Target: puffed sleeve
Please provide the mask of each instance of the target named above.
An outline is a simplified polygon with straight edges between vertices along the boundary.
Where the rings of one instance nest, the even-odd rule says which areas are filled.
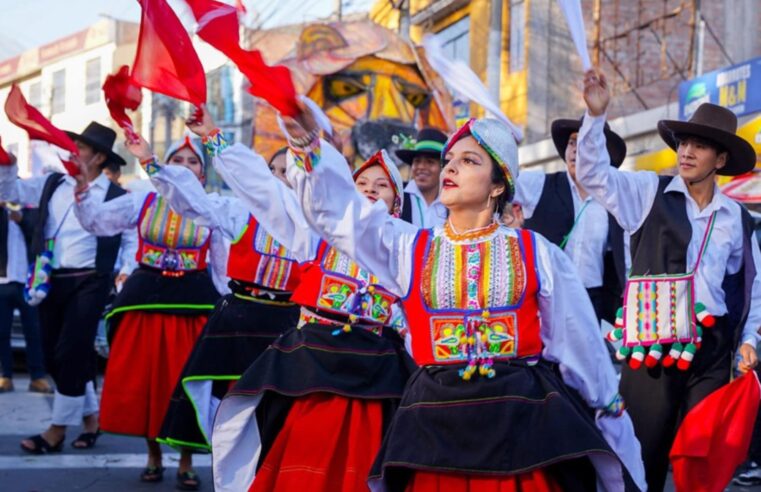
[[[99,203],[88,191],[77,195],[75,202],[74,212],[82,227],[88,232],[97,236],[111,236],[120,234],[136,226],[138,221],[141,208],[147,196],[146,192],[132,192],[108,201]]]

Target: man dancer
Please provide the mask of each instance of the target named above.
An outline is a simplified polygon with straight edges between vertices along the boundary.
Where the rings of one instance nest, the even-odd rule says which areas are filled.
[[[624,364],[620,387],[642,448],[649,490],[658,492],[663,489],[668,469],[669,453],[677,428],[685,414],[710,393],[729,382],[735,347],[739,352],[739,370],[745,372],[757,364],[757,331],[761,323],[761,282],[756,274],[761,263],[758,244],[752,236],[752,223],[747,211],[721,193],[714,181],[715,174],[736,175],[753,170],[756,158],[752,146],[736,135],[737,118],[730,110],[708,103],[701,105],[689,121],[659,121],[658,128],[662,139],[678,153],[678,176],[659,177],[653,172],[621,172],[610,165],[603,131],[610,95],[604,75],[592,70],[585,74],[584,91],[587,113],[579,133],[577,175],[580,184],[615,217],[626,232],[630,233],[631,269],[627,288],[637,295],[625,294],[626,312],[623,322],[623,337],[634,333],[625,349],[634,357],[648,351],[648,357],[662,349],[662,361],[635,369]],[[640,344],[640,340],[653,338],[657,345]],[[702,333],[694,321],[696,317],[703,326]],[[714,315],[715,321],[710,323],[706,314]],[[689,334],[689,342],[677,334]],[[682,287],[686,295],[676,295]]]
[[[439,189],[439,179],[442,167],[441,151],[447,138],[443,132],[432,128],[425,128],[419,131],[410,148],[404,148],[396,151],[396,156],[401,160],[411,166],[411,173],[413,180],[409,182],[405,188],[401,218],[406,221],[422,228],[432,228],[443,224],[446,218],[446,208],[438,201]]]
[[[97,326],[110,290],[114,266],[121,247],[122,273],[129,273],[135,267],[136,235],[132,234],[100,239],[84,231],[73,213],[75,178],[57,173],[42,177],[21,180],[16,178],[16,165],[0,168],[0,199],[40,207],[40,216],[34,232],[31,251],[36,255],[41,253],[49,240],[53,240],[52,272],[49,293],[41,303],[39,309],[46,363],[56,386],[51,424],[44,432],[21,441],[22,450],[35,454],[61,451],[67,426],[83,423],[85,432],[72,443],[74,448],[85,449],[94,445],[98,435],[98,404],[94,388],[95,366],[94,340]],[[126,164],[112,149],[116,136],[114,131],[93,121],[82,134],[69,133],[78,146],[81,171],[90,183],[90,193],[105,201],[124,194],[124,190],[110,182],[101,170],[110,162]]]
[[[523,171],[517,181],[514,204],[521,204],[524,220],[523,227],[539,232],[566,252],[576,267],[592,303],[598,319],[614,324],[616,309],[620,305],[626,273],[623,231],[612,216],[578,183],[576,176],[577,138],[583,120],[559,119],[552,122],[551,129],[552,138],[559,155],[566,163],[567,171],[546,174],[541,171]],[[611,164],[618,168],[626,157],[626,145],[623,139],[606,126],[604,130]]]

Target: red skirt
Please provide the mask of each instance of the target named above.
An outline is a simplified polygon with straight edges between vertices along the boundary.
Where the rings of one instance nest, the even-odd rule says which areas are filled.
[[[540,470],[517,475],[498,477],[451,474],[444,474],[433,472],[415,471],[407,487],[406,492],[562,492],[562,488],[547,474]]]
[[[103,384],[100,423],[102,430],[113,433],[131,435],[155,439],[158,435],[173,392],[188,357],[207,320],[207,315],[192,316],[140,311],[129,311],[122,315],[112,346]]]
[[[295,400],[282,427],[249,489],[249,492],[263,492],[305,490],[312,492],[352,492],[368,490],[367,477],[382,441],[382,402],[377,400],[354,399],[326,393],[314,393]]]

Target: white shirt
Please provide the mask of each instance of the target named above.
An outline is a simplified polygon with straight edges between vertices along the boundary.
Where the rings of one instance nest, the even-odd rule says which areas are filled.
[[[589,289],[603,286],[604,260],[607,245],[609,224],[607,212],[603,206],[594,200],[591,195],[582,200],[575,182],[564,172],[570,186],[573,203],[573,216],[575,220],[575,224],[568,237],[564,250],[576,268],[585,288]],[[539,202],[545,182],[546,176],[543,171],[526,171],[520,173],[517,180],[515,202],[521,205],[525,219],[530,219],[533,215]]]
[[[45,239],[54,238],[58,230],[54,245],[52,265],[53,269],[62,268],[95,268],[97,242],[96,237],[81,226],[73,210],[75,181],[73,177],[65,175],[62,182],[52,195],[49,204],[49,212],[44,230]],[[0,198],[27,206],[38,207],[48,175],[26,179],[17,179],[17,166],[0,166]],[[137,236],[135,229],[123,231],[119,256],[121,263],[120,273],[130,274],[136,266],[135,255],[137,248]],[[92,203],[103,203],[110,182],[103,173],[90,183]]]
[[[25,283],[27,272],[27,250],[25,240],[20,226],[15,222],[9,218],[8,221],[7,254],[6,277],[0,277],[0,284],[5,284],[13,282]]]
[[[92,192],[96,190],[92,187],[82,196],[81,201],[75,204],[72,215],[76,216],[84,229],[97,236],[110,236],[128,231],[136,231],[143,205],[150,192],[138,191],[126,194],[107,202],[99,202],[97,196]],[[226,276],[229,242],[225,241],[221,234],[211,234],[208,257],[212,280],[217,291],[222,294],[229,293],[228,283],[230,279]]]
[[[438,195],[434,201],[428,204],[425,198],[413,179],[404,187],[404,192],[411,194],[411,209],[412,224],[422,228],[432,228],[443,225],[447,217],[447,209],[440,201]]]
[[[686,259],[688,272],[694,267],[711,215],[716,212],[714,228],[695,276],[696,301],[703,303],[710,314],[723,317],[727,311],[722,283],[726,275],[738,272],[742,266],[743,256],[743,231],[740,205],[727,197],[716,186],[712,200],[702,211],[689,194],[686,185],[680,176],[675,176],[666,188],[665,192],[674,191],[685,195],[686,211],[692,230],[692,236],[688,247]],[[657,193],[659,178],[655,173],[646,171],[624,172],[610,166],[603,129],[606,116],[592,117],[587,113],[579,133],[578,144],[577,178],[585,189],[611,213],[626,232],[633,233],[640,228],[649,214]],[[756,346],[758,339],[757,331],[761,325],[761,278],[757,274],[752,286],[750,311],[742,335],[742,342]],[[761,253],[755,237],[751,242],[752,256],[757,272],[761,271]]]

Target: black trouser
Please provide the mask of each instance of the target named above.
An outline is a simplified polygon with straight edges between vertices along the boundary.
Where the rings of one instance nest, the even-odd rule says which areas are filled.
[[[96,355],[94,349],[94,340],[99,322],[110,290],[111,274],[99,274],[92,270],[59,269],[53,272],[49,294],[40,305],[39,310],[44,355],[47,368],[55,383],[57,391],[63,395],[75,397],[84,396],[86,383],[95,379],[96,371]]]
[[[704,331],[702,348],[697,352],[689,370],[683,372],[674,366],[666,369],[659,365],[651,370],[643,366],[637,370],[631,370],[627,364],[623,365],[620,391],[625,400],[628,412],[633,422],[635,433],[641,444],[649,492],[663,491],[668,471],[670,450],[679,425],[688,411],[709,394],[729,382],[732,368],[732,335],[725,318],[718,318],[715,327]],[[668,351],[669,346],[664,346],[664,356]]]

